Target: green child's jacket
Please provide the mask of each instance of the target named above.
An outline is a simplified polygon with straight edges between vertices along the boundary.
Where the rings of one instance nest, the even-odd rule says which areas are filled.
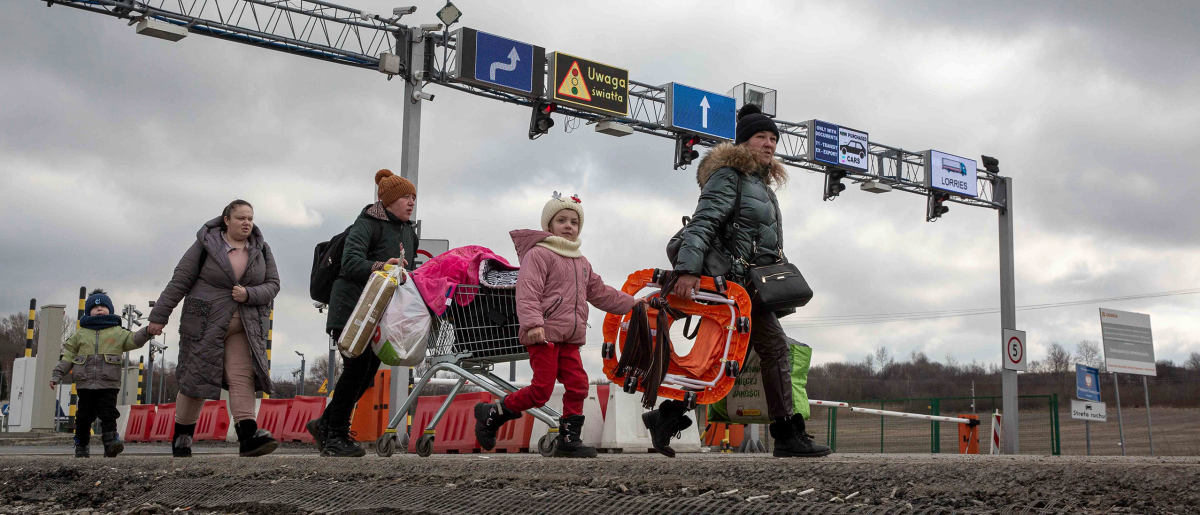
[[[81,328],[64,343],[62,359],[53,371],[52,381],[59,384],[63,376],[72,371],[77,389],[117,389],[121,388],[122,354],[129,351],[143,347],[151,338],[145,327],[136,333],[115,325],[99,331],[85,328]]]

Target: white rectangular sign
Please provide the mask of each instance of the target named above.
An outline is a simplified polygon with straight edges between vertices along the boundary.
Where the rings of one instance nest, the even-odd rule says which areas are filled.
[[[1071,415],[1072,419],[1099,422],[1106,422],[1106,404],[1102,402],[1072,400],[1071,407]]]
[[[1027,371],[1027,356],[1026,333],[1022,331],[1010,329],[1003,329],[1002,334],[1002,355],[1003,369],[1008,370]]]
[[[926,177],[926,186],[935,189],[963,196],[972,197],[978,197],[978,183],[976,175],[977,161],[933,150],[929,150],[924,153]]]
[[[1156,376],[1156,371],[1150,315],[1100,308],[1102,334],[1105,362],[1107,371],[1152,376]]]

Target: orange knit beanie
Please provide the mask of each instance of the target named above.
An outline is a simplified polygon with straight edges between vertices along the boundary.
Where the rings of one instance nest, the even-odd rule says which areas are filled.
[[[378,186],[378,197],[384,206],[389,206],[397,200],[404,196],[416,193],[416,188],[414,184],[405,178],[395,175],[389,169],[380,169],[375,176],[375,181]]]

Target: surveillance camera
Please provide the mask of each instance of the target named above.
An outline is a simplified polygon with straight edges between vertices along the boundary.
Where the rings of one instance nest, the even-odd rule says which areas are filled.
[[[393,9],[393,15],[397,16],[401,16],[413,14],[417,10],[417,6],[406,6],[404,7],[398,7]]]
[[[442,26],[441,24],[421,24],[420,27],[422,31],[427,32],[433,32],[441,30]]]
[[[413,102],[420,100],[432,101],[435,97],[435,95],[424,92],[419,90],[413,92]]]
[[[155,305],[155,301],[149,301],[148,303],[148,307],[153,308]]]

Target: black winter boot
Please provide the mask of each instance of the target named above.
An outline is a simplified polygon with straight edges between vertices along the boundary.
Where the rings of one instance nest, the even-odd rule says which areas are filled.
[[[104,449],[104,457],[115,457],[124,450],[124,446],[119,436],[119,432],[114,431],[110,432],[105,432],[102,434],[102,438]]]
[[[192,453],[191,447],[193,442],[195,424],[183,425],[175,422],[174,429],[174,436],[172,442],[172,456],[178,458],[186,458],[191,457]]]
[[[781,418],[770,425],[770,434],[775,439],[773,457],[820,457],[829,455],[832,451],[828,446],[817,444],[804,431],[804,423],[802,415],[795,415],[789,418]],[[800,419],[797,424],[796,418]]]
[[[643,421],[650,433],[654,450],[668,457],[675,457],[675,452],[670,446],[671,437],[679,438],[683,430],[691,426],[693,422],[686,415],[686,405],[682,402],[667,399],[661,403],[659,409],[646,412],[642,416]]]
[[[519,419],[523,413],[508,410],[501,399],[490,403],[477,403],[474,408],[475,426],[475,435],[483,450],[490,451],[495,447],[498,429],[507,421]]]
[[[329,426],[324,416],[311,420],[306,425],[306,429],[312,437],[319,453],[324,450],[324,444],[328,437]]]
[[[321,453],[322,457],[363,457],[367,452],[356,441],[353,437],[355,433],[351,432],[348,426],[344,427],[333,427],[331,426],[328,431],[326,440]]]
[[[247,419],[235,423],[235,431],[238,437],[239,443],[239,455],[242,457],[253,457],[265,455],[274,451],[278,446],[278,442],[272,436],[270,432],[264,429],[259,429],[255,419]]]
[[[560,418],[560,426],[553,457],[592,458],[598,456],[595,448],[584,445],[581,439],[581,430],[586,418],[582,414]]]
[[[90,452],[88,443],[81,443],[80,437],[76,436],[74,440],[75,445],[74,450],[76,458],[90,458]]]

